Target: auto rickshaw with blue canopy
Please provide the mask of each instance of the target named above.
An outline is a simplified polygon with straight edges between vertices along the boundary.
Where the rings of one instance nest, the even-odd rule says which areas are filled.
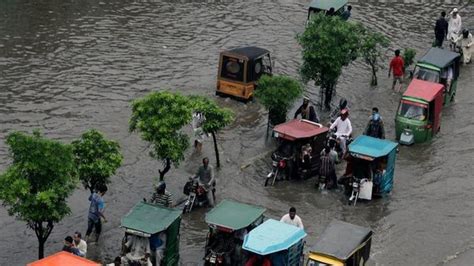
[[[303,229],[273,219],[269,219],[260,225],[248,234],[246,235],[244,240],[243,249],[249,252],[248,260],[246,265],[262,265],[262,261],[269,261],[273,265],[290,265],[294,266],[303,265],[304,261],[303,249],[304,247],[304,239],[307,235]]]
[[[335,14],[336,15],[340,15],[343,13],[348,2],[348,0],[312,0],[310,3],[308,10],[308,16],[307,21],[310,21],[312,15],[315,14],[322,12],[325,13],[331,8],[334,8]]]
[[[238,202],[226,199],[222,201],[205,215],[205,220],[209,227],[209,232],[206,241],[204,261],[206,265],[240,265],[244,259],[242,251],[242,246],[244,235],[251,231],[263,222],[264,216],[265,208],[248,204]]]
[[[356,225],[334,219],[326,228],[318,239],[311,252],[309,252],[308,259],[306,266],[324,266],[328,265],[339,266],[364,266],[370,257],[371,242],[373,233],[371,229]]]
[[[262,75],[271,75],[273,66],[272,60],[269,51],[262,48],[250,46],[251,47],[245,47],[237,48],[225,51],[220,54],[219,66],[217,78],[216,95],[228,95],[244,101],[252,99],[257,82]]]
[[[130,248],[124,243],[133,243],[132,239],[136,242],[147,243],[151,246],[151,261],[153,265],[160,266],[164,265],[169,266],[173,266],[178,265],[179,259],[179,245],[180,227],[182,210],[178,209],[164,207],[154,204],[143,202],[138,202],[121,221],[121,227],[125,229],[125,236],[122,242],[123,246],[122,254],[127,258],[127,249]],[[163,252],[161,263],[156,261],[157,259],[153,253],[154,248],[161,248]]]
[[[356,203],[359,198],[362,199],[371,200],[373,196],[382,196],[390,192],[393,187],[393,182],[397,149],[398,144],[392,141],[361,135],[356,138],[348,147],[348,151],[346,171],[344,175],[347,178],[340,178],[350,181],[345,183],[345,190],[348,195],[351,191],[351,196],[348,203]]]
[[[460,54],[446,49],[442,49],[434,47],[429,50],[417,63],[414,72],[414,77],[418,79],[443,84],[445,88],[444,92],[444,105],[448,104],[454,99],[457,88],[457,81],[459,73],[461,58]]]
[[[407,89],[402,96],[395,119],[396,137],[400,144],[409,145],[416,143],[420,143],[431,140],[440,130],[441,115],[443,104],[443,95],[444,85],[423,80],[413,79]]]

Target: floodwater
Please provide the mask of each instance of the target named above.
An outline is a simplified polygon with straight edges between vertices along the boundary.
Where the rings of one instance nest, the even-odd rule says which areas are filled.
[[[0,135],[2,140],[12,130],[30,131],[40,129],[46,136],[68,142],[90,128],[97,128],[120,142],[125,159],[105,197],[107,218],[100,244],[90,244],[90,258],[106,262],[118,255],[123,231],[119,228],[120,220],[137,201],[151,194],[152,185],[162,164],[149,158],[146,144],[137,135],[128,133],[131,100],[157,90],[170,90],[213,97],[219,52],[227,48],[246,45],[262,46],[270,50],[276,61],[276,73],[296,76],[301,63],[300,50],[294,36],[304,30],[307,1],[293,0],[269,1],[142,1],[2,0],[0,5]],[[375,233],[373,241],[371,263],[378,265],[471,265],[474,249],[474,183],[472,179],[474,144],[472,117],[474,98],[472,66],[464,66],[461,71],[456,103],[443,110],[441,133],[431,143],[401,148],[397,160],[394,192],[387,198],[352,207],[346,206],[342,195],[332,192],[323,194],[313,189],[312,181],[280,183],[274,188],[263,188],[264,177],[269,168],[267,152],[274,148],[272,143],[265,141],[266,113],[256,102],[245,104],[226,99],[215,98],[223,105],[233,109],[238,114],[235,123],[218,135],[223,167],[218,173],[218,200],[229,198],[265,206],[269,217],[278,218],[292,206],[296,207],[308,233],[306,249],[310,250],[317,237],[333,218],[371,227]],[[387,35],[393,41],[382,63],[386,66],[394,48],[416,48],[419,57],[432,44],[432,24],[440,11],[461,6],[461,1],[373,1],[351,1],[354,7],[352,20],[360,22]],[[386,68],[379,70],[379,87],[370,88],[370,70],[359,60],[345,69],[337,88],[338,94],[350,101],[352,123],[356,134],[361,133],[372,106],[378,106],[386,123],[388,136],[394,138],[393,116],[400,96],[392,94]],[[0,208],[0,265],[23,265],[37,258],[37,239],[23,222],[8,216],[5,208]],[[47,242],[46,255],[61,250],[63,238],[77,230],[86,231],[87,191],[79,187],[69,200],[72,214],[57,224]],[[181,231],[181,262],[200,262],[206,233],[203,209],[184,216]],[[212,141],[208,140],[201,155],[189,151],[184,162],[166,176],[168,186],[175,196],[180,196],[185,179],[195,171],[203,155],[213,159]],[[7,146],[0,142],[0,168],[3,172],[9,163]],[[460,11],[465,25],[473,26],[471,6]],[[307,94],[317,101],[317,90],[309,85]]]

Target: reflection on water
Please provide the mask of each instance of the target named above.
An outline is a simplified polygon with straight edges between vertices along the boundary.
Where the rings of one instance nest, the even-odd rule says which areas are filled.
[[[90,246],[90,257],[107,261],[117,256],[123,231],[119,228],[120,220],[135,203],[152,191],[153,178],[161,164],[148,158],[146,144],[135,135],[128,132],[129,106],[131,100],[153,90],[178,90],[186,94],[214,95],[219,51],[248,44],[268,48],[276,60],[276,72],[296,76],[300,62],[300,51],[294,35],[303,30],[306,17],[307,1],[82,1],[13,1],[0,1],[0,63],[0,133],[2,140],[9,131],[40,129],[49,137],[69,141],[90,127],[104,131],[108,137],[119,140],[126,159],[106,196],[108,222],[105,226],[101,244]],[[236,123],[218,135],[224,166],[218,173],[218,199],[229,198],[265,206],[269,217],[278,218],[292,205],[296,207],[308,232],[307,247],[309,251],[317,236],[333,218],[371,227],[375,230],[371,259],[377,264],[428,265],[439,263],[472,245],[472,226],[474,215],[473,183],[470,179],[473,145],[472,126],[468,122],[472,115],[472,67],[463,67],[458,88],[457,102],[443,112],[441,133],[430,143],[409,147],[401,147],[395,173],[395,187],[392,195],[383,199],[352,207],[346,205],[343,196],[337,193],[320,193],[313,189],[312,181],[279,183],[276,187],[263,188],[263,180],[269,168],[267,154],[273,147],[271,142],[265,142],[266,114],[257,103],[244,104],[227,99],[217,99],[221,104],[233,109],[237,114]],[[351,1],[354,7],[352,19],[384,33],[392,40],[384,65],[395,48],[416,48],[419,57],[431,45],[433,24],[440,11],[462,5],[461,1],[379,1]],[[386,124],[387,136],[394,136],[393,118],[400,97],[389,92],[390,80],[384,78],[387,69],[380,69],[380,87],[369,88],[370,74],[366,65],[357,60],[343,72],[338,85],[338,93],[350,101],[351,118],[356,134],[360,133],[373,106],[378,106]],[[34,234],[21,223],[8,216],[4,208],[0,208],[0,234],[5,241],[1,242],[0,265],[22,265],[35,259],[37,246]],[[181,232],[181,254],[183,262],[200,262],[207,228],[204,219],[205,209],[184,216]],[[47,255],[60,250],[65,235],[86,228],[87,192],[79,188],[70,199],[73,214],[56,226],[47,243]],[[174,195],[179,195],[187,177],[195,171],[202,156],[190,150],[181,166],[170,171],[167,182]],[[6,145],[2,142],[0,146],[0,164],[3,171],[8,162]],[[465,25],[472,25],[472,6],[460,11]],[[204,155],[212,157],[212,144],[209,139],[204,146]],[[307,94],[317,100],[317,90],[309,85]]]

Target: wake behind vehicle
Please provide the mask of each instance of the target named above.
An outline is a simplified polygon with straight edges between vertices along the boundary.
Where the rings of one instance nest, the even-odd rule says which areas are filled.
[[[156,262],[156,255],[155,257],[152,250],[151,262],[155,266],[165,265],[168,266],[174,266],[178,265],[179,259],[179,235],[182,211],[178,209],[168,208],[153,204],[142,202],[137,203],[121,221],[121,227],[125,229],[125,236],[121,244],[127,243],[132,237],[147,243],[152,243],[161,242],[164,247],[163,253],[164,255],[160,263]],[[124,257],[127,257],[127,248],[124,244],[122,248]],[[132,253],[138,253],[135,249]]]
[[[250,253],[246,265],[261,265],[257,261],[267,260],[273,265],[289,265],[296,266],[303,265],[304,257],[303,253],[304,243],[304,239],[307,235],[304,230],[292,225],[287,224],[273,219],[269,219],[260,225],[248,234],[246,235],[244,240],[243,249]]]
[[[425,81],[423,80],[413,79],[401,99],[395,119],[396,137],[400,144],[409,145],[416,143],[420,143],[431,140],[440,130],[441,115],[443,103],[443,93],[444,87],[442,84]]]
[[[417,63],[415,67],[414,76],[417,79],[443,84],[445,86],[444,95],[444,105],[448,105],[454,98],[456,93],[461,57],[460,53],[453,52],[446,49],[435,48],[431,48]],[[450,76],[452,82],[448,82]]]
[[[312,0],[310,3],[308,10],[308,16],[307,21],[309,22],[313,14],[316,14],[321,12],[326,13],[330,8],[334,8],[335,12],[335,15],[340,15],[343,13],[348,2],[348,0]]]
[[[272,63],[269,50],[257,47],[243,47],[222,52],[220,55],[216,94],[219,95],[229,95],[245,101],[252,99],[256,84],[259,78],[264,74],[271,75],[272,73]]]
[[[359,199],[371,200],[373,196],[382,196],[390,192],[393,187],[394,172],[397,148],[398,144],[389,140],[374,138],[369,136],[361,135],[356,138],[348,147],[349,155],[347,159],[347,163],[345,183],[345,192],[350,195],[349,204],[355,205]]]
[[[365,265],[370,256],[371,242],[373,233],[371,229],[337,220],[333,220],[323,232],[314,246],[313,250],[309,252],[308,259],[306,266],[321,266],[325,265],[342,266],[352,266],[354,265],[361,266]]]
[[[278,125],[273,128],[273,134],[278,143],[278,148],[272,154],[272,171],[268,174],[265,182],[265,186],[274,184],[276,180],[284,179],[290,179],[296,177],[308,178],[318,174],[320,163],[320,153],[325,144],[328,128],[308,120],[300,119],[294,119]]]
[[[263,222],[264,216],[265,208],[237,202],[229,200],[224,200],[206,214],[205,220],[209,227],[209,232],[206,241],[204,260],[205,265],[241,265],[244,260],[244,255],[242,251],[243,236],[251,231],[256,227]]]

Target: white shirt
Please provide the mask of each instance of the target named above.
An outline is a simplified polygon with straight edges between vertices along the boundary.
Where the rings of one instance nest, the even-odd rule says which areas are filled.
[[[455,19],[451,15],[451,17],[448,23],[448,33],[460,33],[462,29],[462,22],[461,17],[458,13]]]
[[[150,254],[151,253],[150,249],[149,240],[148,238],[136,236],[131,234],[128,238],[128,240],[125,244],[126,247],[130,248],[130,252],[126,254],[126,257],[131,260],[139,260],[144,258],[146,254]]]
[[[294,219],[291,219],[289,214],[287,214],[283,216],[280,221],[284,223],[292,225],[302,229],[304,229],[304,227],[301,219],[296,213]]]
[[[85,240],[81,239],[79,244],[76,245],[75,241],[74,243],[74,247],[76,247],[79,251],[82,257],[85,257],[87,253],[87,242],[86,244]]]
[[[337,127],[336,136],[339,137],[343,135],[349,136],[352,132],[352,127],[349,118],[347,118],[343,121],[340,116],[339,116],[330,127],[331,130],[335,128],[333,127]]]

